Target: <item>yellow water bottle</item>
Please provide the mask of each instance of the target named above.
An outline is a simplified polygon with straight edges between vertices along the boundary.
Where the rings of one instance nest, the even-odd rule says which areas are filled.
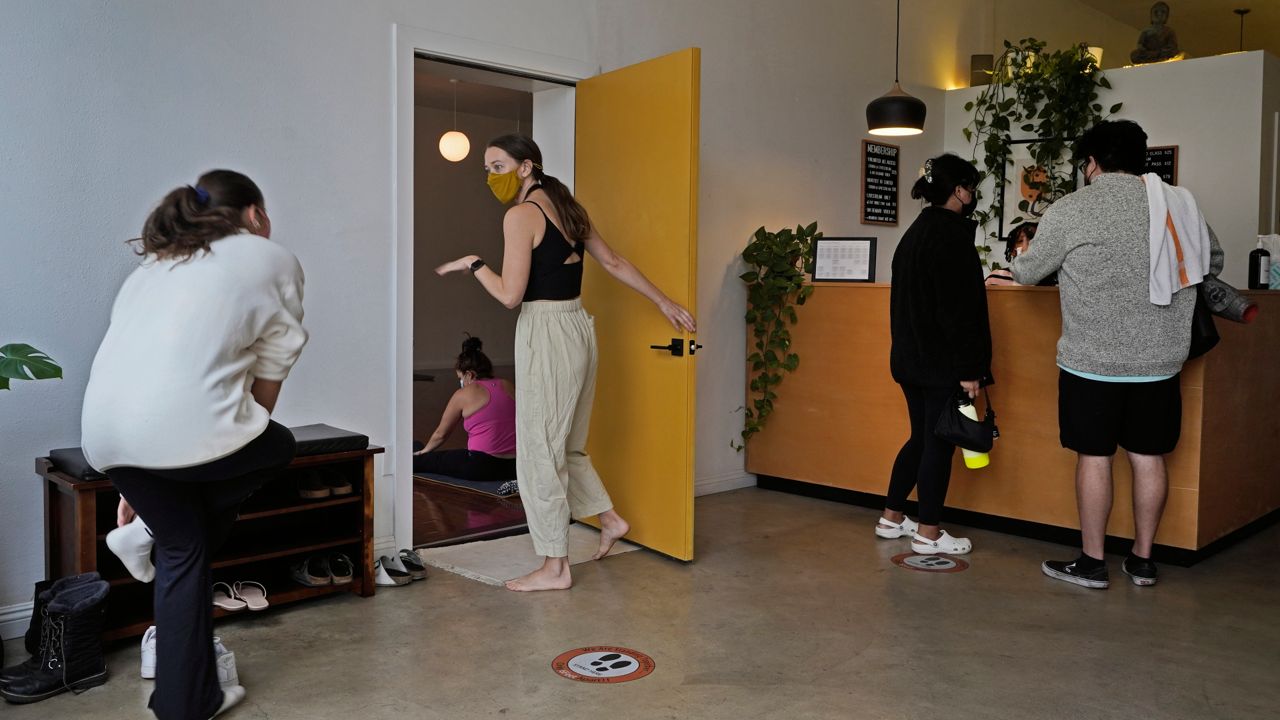
[[[964,462],[966,467],[974,470],[984,468],[990,464],[990,460],[989,453],[972,451],[961,447]],[[975,407],[968,398],[963,398],[959,403],[959,411],[964,415],[975,422],[979,421]]]

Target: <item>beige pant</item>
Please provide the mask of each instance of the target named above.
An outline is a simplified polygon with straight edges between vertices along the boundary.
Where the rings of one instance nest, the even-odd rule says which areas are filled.
[[[580,300],[524,302],[517,324],[515,353],[516,377],[517,475],[521,497],[536,554],[546,557],[567,557],[569,518],[588,518],[612,509],[612,503],[585,450],[596,381],[597,349],[593,319],[583,310]]]

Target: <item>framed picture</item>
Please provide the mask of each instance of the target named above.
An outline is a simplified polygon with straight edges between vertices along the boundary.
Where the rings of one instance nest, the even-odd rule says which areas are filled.
[[[814,241],[814,262],[813,282],[863,282],[870,283],[875,281],[876,253],[877,238],[871,237],[847,238],[834,238],[824,237]]]
[[[1007,232],[1015,226],[1025,222],[1037,222],[1055,198],[1042,197],[1042,191],[1034,185],[1048,180],[1048,172],[1042,167],[1037,166],[1031,154],[1030,145],[1043,140],[1035,138],[1010,141],[1008,163],[997,171],[997,187],[1003,186],[1003,213],[997,220],[998,241],[1003,241]],[[1079,168],[1072,164],[1069,185],[1066,178],[1060,176],[1059,181],[1065,184],[1058,192],[1064,194],[1080,186]],[[1019,205],[1026,202],[1026,210]],[[1008,184],[1004,185],[1007,177]]]

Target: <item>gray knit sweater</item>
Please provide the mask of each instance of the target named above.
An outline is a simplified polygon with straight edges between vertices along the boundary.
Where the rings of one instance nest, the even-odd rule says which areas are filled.
[[[1148,204],[1144,182],[1134,174],[1106,173],[1097,177],[1091,184],[1057,201],[1044,215],[1029,249],[1012,263],[1012,272],[1018,283],[1031,284],[1058,270],[1063,332],[1058,344],[1057,364],[1070,369],[1104,376],[1127,377],[1167,376],[1179,372],[1187,357],[1196,286],[1176,292],[1169,306],[1155,306],[1149,299],[1150,252]],[[1211,274],[1222,270],[1223,252],[1211,230]]]

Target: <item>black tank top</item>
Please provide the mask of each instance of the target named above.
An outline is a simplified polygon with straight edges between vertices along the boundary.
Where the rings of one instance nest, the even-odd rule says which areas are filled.
[[[523,301],[527,302],[541,300],[570,300],[580,297],[583,271],[583,259],[566,265],[566,261],[576,253],[582,259],[584,242],[570,242],[550,220],[546,213],[535,201],[524,201],[535,205],[544,216],[545,228],[543,240],[533,249],[529,278]]]

